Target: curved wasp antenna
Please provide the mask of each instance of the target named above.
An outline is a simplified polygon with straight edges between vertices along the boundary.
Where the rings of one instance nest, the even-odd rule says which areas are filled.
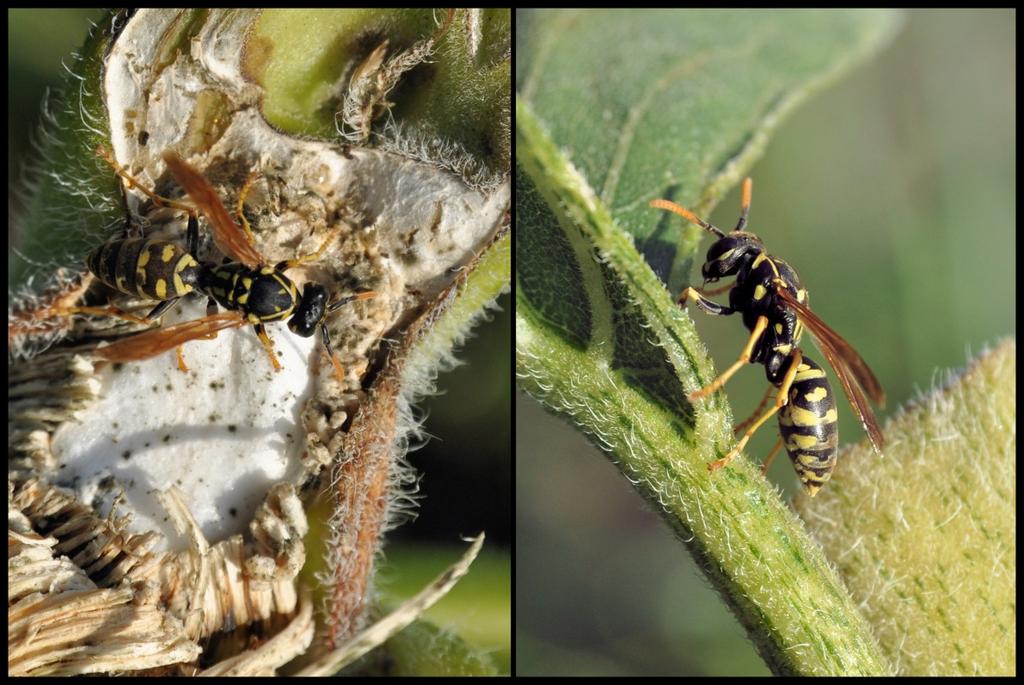
[[[744,181],[742,187],[741,214],[737,224],[733,231],[740,231],[745,228],[751,202],[752,188],[752,179],[748,176]]]
[[[649,206],[666,210],[678,214],[690,222],[703,228],[709,232],[719,237],[724,237],[725,233],[713,225],[705,221],[697,216],[689,210],[671,201],[662,199],[649,201]]]
[[[672,201],[661,199],[649,201],[649,206],[666,210],[678,214],[690,222],[703,228],[709,232],[719,237],[725,237],[725,232],[697,216],[691,211]],[[741,214],[736,226],[733,231],[741,231],[745,228],[751,202],[752,190],[752,178],[746,177],[742,186],[742,195]]]

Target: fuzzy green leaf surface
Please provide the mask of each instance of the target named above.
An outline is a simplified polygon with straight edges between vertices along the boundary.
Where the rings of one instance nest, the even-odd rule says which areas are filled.
[[[384,647],[390,668],[381,675],[432,676],[494,676],[505,675],[490,656],[449,631],[443,629],[428,621],[418,620],[389,640]]]
[[[440,37],[428,65],[421,68],[413,83],[398,86],[390,99],[392,121],[409,131],[418,131],[425,140],[431,135],[469,153],[492,173],[507,173],[510,160],[509,102],[511,13],[508,8],[454,11],[448,19],[445,9],[313,9],[301,11],[289,8],[263,11],[251,41],[250,71],[265,86],[264,113],[269,121],[284,131],[327,137],[335,135],[338,83],[347,83],[352,63],[361,60],[369,49],[386,42],[392,55],[432,35]]]
[[[843,578],[874,629],[885,654],[903,675],[1014,675],[1016,668],[1015,422],[1015,342],[1007,340],[979,358],[962,373],[908,407],[887,425],[887,443],[884,460],[863,449],[842,455],[836,477],[811,504],[806,497],[798,497],[797,507]]]
[[[80,52],[68,60],[64,87],[43,104],[40,128],[33,139],[39,158],[25,161],[24,183],[16,189],[21,211],[11,221],[11,243],[17,247],[8,256],[8,281],[10,289],[23,289],[34,282],[36,286],[47,282],[56,268],[83,269],[83,257],[90,249],[103,242],[119,220],[118,213],[123,211],[113,199],[117,197],[118,181],[109,168],[95,153],[96,146],[107,141],[107,114],[103,104],[100,84],[104,52],[109,47],[111,26],[120,16],[112,12],[93,28]]]

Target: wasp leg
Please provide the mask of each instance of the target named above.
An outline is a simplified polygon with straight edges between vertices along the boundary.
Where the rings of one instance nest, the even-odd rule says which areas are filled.
[[[784,443],[783,439],[780,437],[762,464],[762,476],[766,475],[769,468],[772,462],[782,447]]]
[[[735,284],[729,283],[719,288],[711,290],[700,289],[698,292],[705,296],[713,296],[721,294],[727,292],[733,288]]]
[[[758,405],[748,418],[738,424],[734,428],[734,433],[737,434],[741,433],[745,428],[753,422],[763,409],[771,397],[773,386],[769,385],[766,390],[762,399]]]
[[[184,373],[188,372],[189,370],[185,362],[183,354],[183,345],[179,345],[175,348],[176,352],[177,363],[179,370]]]
[[[735,313],[737,310],[727,306],[719,304],[705,297],[696,289],[692,287],[688,287],[680,293],[676,300],[677,305],[685,308],[687,301],[691,300],[703,311],[709,314],[719,316],[726,316]]]
[[[176,348],[176,352],[177,364],[180,371],[185,372],[189,371],[184,359],[183,352],[183,344],[179,344]],[[207,318],[211,317],[217,313],[218,307],[216,301],[212,298],[208,298],[207,309]],[[195,337],[196,340],[211,340],[216,338],[218,334],[216,330],[211,331]],[[190,216],[190,230],[193,226],[191,217]]]
[[[719,389],[744,365],[749,362],[754,348],[768,326],[768,318],[762,314],[758,319],[745,347],[736,362],[711,383],[703,388],[688,395],[688,400],[692,402],[708,396]]]
[[[198,227],[198,221],[197,217],[194,213],[190,213],[187,225],[187,248],[189,253],[195,258],[198,253],[199,244]]]
[[[328,329],[326,323],[321,323],[320,328],[322,342],[333,365],[337,380],[341,383],[344,383],[346,374],[344,369],[333,350]]]
[[[255,241],[250,225],[243,211],[243,206],[246,198],[255,180],[261,176],[260,172],[256,171],[251,171],[242,187],[237,200],[236,209],[236,214],[239,221],[246,234],[249,244],[253,245]]]
[[[266,332],[265,326],[262,323],[254,325],[254,329],[269,357],[276,371],[280,371],[282,367],[278,360],[273,348],[273,344]]]
[[[763,424],[788,403],[789,391],[797,374],[802,358],[802,350],[796,349],[791,356],[790,365],[779,386],[775,402],[771,409],[763,414],[743,436],[732,450],[724,457],[708,464],[709,471],[715,471],[725,466],[738,456],[749,440]]]
[[[113,169],[117,175],[123,179],[129,189],[135,188],[146,195],[157,205],[183,210],[194,216],[198,209],[191,204],[173,200],[159,195],[136,179],[123,167],[118,163],[111,152],[101,145],[95,150]]]
[[[149,323],[157,320],[181,298],[174,298],[169,300],[164,300],[155,306],[146,317],[146,322]]]
[[[102,316],[110,316],[128,321],[134,323],[143,324],[147,324],[151,322],[150,317],[141,318],[126,312],[112,305],[105,307],[91,307],[87,306],[81,307],[77,306],[65,309],[59,313],[60,315],[83,314]]]
[[[320,258],[327,248],[336,238],[339,233],[333,232],[321,245],[315,252],[288,260],[283,261],[274,266],[277,271],[283,271],[300,265],[310,261],[314,261]]]
[[[77,306],[60,310],[57,314],[63,316],[78,314],[83,314],[101,316],[108,316],[143,325],[153,323],[159,319],[179,298],[161,301],[144,317],[139,317],[124,311],[112,304],[105,307]]]
[[[322,341],[331,360],[338,381],[343,383],[345,379],[345,371],[333,350],[330,339],[329,331],[326,322],[321,322],[320,328]],[[328,305],[326,312],[332,312],[344,305],[353,301],[368,299],[378,296],[375,291],[366,291],[344,297]]]

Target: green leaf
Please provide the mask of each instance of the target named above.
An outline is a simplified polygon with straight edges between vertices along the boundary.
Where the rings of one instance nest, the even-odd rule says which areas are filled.
[[[887,425],[885,458],[880,460],[867,453],[842,454],[835,478],[813,503],[799,496],[795,504],[828,556],[835,561],[848,587],[872,626],[885,654],[904,675],[1014,675],[1016,670],[1015,421],[1015,342],[1007,339],[921,399]]]
[[[885,11],[723,11],[719,10],[635,12],[605,11],[550,11],[521,13],[516,87],[549,129],[552,138],[567,154],[620,227],[636,238],[637,248],[660,277],[677,287],[688,269],[698,237],[697,229],[681,232],[682,220],[650,211],[646,202],[659,197],[675,200],[703,216],[739,180],[762,153],[770,132],[795,105],[885,43],[899,24],[898,15]],[[680,250],[680,234],[688,237]]]
[[[449,631],[442,629],[428,621],[418,620],[390,639],[381,650],[388,668],[382,673],[369,673],[373,675],[403,676],[487,676],[504,675],[490,656]],[[367,659],[372,662],[373,654]]]
[[[691,406],[684,393],[704,386],[715,374],[686,314],[673,304],[662,280],[683,280],[697,242],[696,233],[680,251],[678,221],[646,207],[649,200],[667,196],[705,215],[716,199],[744,175],[782,115],[815,88],[882,44],[899,21],[887,12],[629,12],[537,12],[520,14],[517,84],[517,369],[520,386],[548,408],[574,423],[604,450],[688,545],[747,628],[766,662],[779,674],[884,674],[892,671],[860,613],[816,546],[750,461],[736,459],[729,468],[710,476],[707,461],[723,456],[734,443],[731,414],[720,395]]]
[[[101,82],[104,55],[109,48],[112,26],[120,16],[112,11],[93,27],[81,51],[68,59],[66,86],[50,96],[43,106],[42,121],[33,141],[40,157],[25,162],[23,183],[14,191],[20,200],[22,212],[14,214],[11,231],[15,247],[8,255],[8,283],[11,290],[25,290],[47,284],[55,269],[62,267],[83,271],[85,254],[110,236],[111,226],[119,225],[118,216],[124,210],[112,199],[117,197],[118,182],[108,166],[95,154],[96,147],[107,140],[107,113],[103,105]]]

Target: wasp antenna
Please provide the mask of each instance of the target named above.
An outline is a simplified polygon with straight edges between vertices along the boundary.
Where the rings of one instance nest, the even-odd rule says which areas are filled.
[[[744,181],[742,187],[741,214],[734,231],[742,231],[746,225],[751,202],[752,188],[752,179],[748,176]]]
[[[698,217],[689,210],[669,200],[657,199],[649,202],[650,207],[662,209],[678,214],[690,222],[701,227],[719,237],[724,237],[725,233],[713,225]]]
[[[354,301],[372,299],[379,294],[375,291],[365,291],[363,292],[343,297],[327,306],[327,312],[332,312],[344,305]]]

